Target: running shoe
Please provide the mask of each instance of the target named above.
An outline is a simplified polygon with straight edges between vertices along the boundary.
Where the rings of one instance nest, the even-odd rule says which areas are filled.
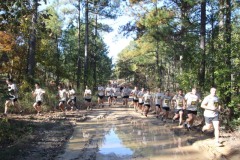
[[[218,142],[216,142],[215,145],[217,147],[223,147],[223,144],[222,144]]]

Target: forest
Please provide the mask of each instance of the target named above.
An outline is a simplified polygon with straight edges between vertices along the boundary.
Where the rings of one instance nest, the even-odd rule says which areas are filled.
[[[87,84],[94,90],[99,83],[106,84],[111,79],[125,79],[135,85],[152,89],[159,87],[163,89],[170,89],[173,93],[178,87],[188,91],[193,87],[197,87],[202,96],[207,95],[211,86],[217,87],[218,95],[221,99],[226,115],[225,124],[232,127],[240,125],[240,99],[239,95],[240,79],[240,56],[239,52],[240,48],[240,1],[235,0],[123,0],[39,0],[1,0],[0,7],[0,66],[1,112],[3,112],[4,101],[6,87],[5,78],[13,78],[18,85],[22,104],[29,112],[33,109],[30,104],[32,99],[31,90],[35,82],[39,82],[49,93],[46,98],[47,103],[50,107],[55,99],[56,85],[60,83],[72,84],[80,94]],[[101,22],[104,20],[115,19],[125,14],[134,18],[117,30],[121,36],[133,36],[134,40],[118,54],[117,62],[113,64],[112,59],[108,55],[108,45],[103,40],[103,34],[110,33],[114,28]]]

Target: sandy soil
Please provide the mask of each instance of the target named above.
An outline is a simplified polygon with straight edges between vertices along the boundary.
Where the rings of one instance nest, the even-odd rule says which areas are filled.
[[[140,123],[141,127],[147,124],[149,128],[153,127],[159,124],[159,119],[156,119],[152,111],[147,118],[136,112],[131,108],[124,108],[117,106],[111,108],[107,107],[101,109],[85,110],[71,112],[67,112],[65,115],[60,112],[50,113],[46,113],[42,116],[30,115],[9,115],[7,118],[26,122],[26,124],[31,124],[35,125],[35,129],[31,135],[27,135],[23,138],[12,144],[6,147],[2,148],[0,152],[5,154],[0,154],[0,159],[22,159],[26,160],[39,159],[79,159],[83,160],[106,159],[110,160],[111,159],[115,160],[120,159],[130,159],[141,160],[146,159],[141,154],[135,157],[122,157],[120,158],[113,154],[109,154],[107,158],[99,153],[98,145],[95,142],[96,137],[90,136],[86,133],[80,149],[75,152],[68,150],[71,141],[71,137],[74,136],[76,130],[82,125],[88,122],[94,122],[98,121],[100,123],[107,121],[118,121],[123,120],[134,125]],[[198,150],[209,159],[225,159],[234,160],[240,159],[240,130],[233,133],[228,133],[222,129],[220,136],[225,147],[215,147],[212,145],[213,141],[213,132],[205,133],[206,134],[201,133],[201,127],[198,123],[191,132],[185,129],[177,126],[177,123],[172,123],[170,119],[169,119],[166,124],[161,124],[168,129],[177,137],[183,137],[187,140],[186,142],[193,148]],[[7,154],[9,156],[3,156]]]

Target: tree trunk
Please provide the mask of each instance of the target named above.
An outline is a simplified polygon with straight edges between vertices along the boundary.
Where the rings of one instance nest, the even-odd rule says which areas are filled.
[[[80,40],[81,36],[81,23],[80,19],[81,21],[80,17],[81,13],[80,15],[81,12],[80,3],[81,0],[78,0],[78,6],[79,4],[78,8],[79,6],[78,10],[79,14],[78,12],[78,26],[79,24],[78,33],[78,53],[77,68],[77,89],[80,89],[81,78],[82,68],[82,64],[81,57],[82,59],[81,54],[81,38]]]
[[[211,85],[214,86],[215,86],[215,73],[214,75],[215,69],[215,50],[214,43],[215,35],[213,29],[214,31],[214,12],[212,12],[211,15],[211,36],[210,51],[211,55],[212,53],[211,66],[211,70],[210,68],[211,76]]]
[[[97,44],[97,17],[98,19],[97,15],[97,11],[96,10],[95,21],[95,31],[94,42],[95,50],[93,56],[93,66],[94,64],[93,68],[94,66],[93,70],[94,74],[93,72],[94,85],[94,89],[98,88],[97,87],[97,66],[96,59],[97,47],[98,49]]]
[[[199,72],[199,86],[200,88],[204,87],[205,79],[205,73],[206,57],[206,53],[205,44],[206,28],[206,0],[202,0],[201,5],[201,20],[200,37],[200,41],[201,57],[201,64]]]
[[[34,76],[34,71],[36,63],[35,61],[36,47],[36,27],[37,23],[38,9],[38,0],[34,0],[34,5],[33,3],[34,11],[32,19],[32,26],[30,35],[29,46],[29,55],[28,60],[27,73],[29,76],[29,77],[33,78]]]
[[[56,37],[56,61],[57,59],[56,66],[56,84],[58,85],[60,81],[60,70],[59,65],[60,67],[60,61],[59,63],[60,59],[59,46],[58,42],[59,44],[58,39],[58,35],[56,35],[55,39]]]
[[[231,23],[231,0],[226,0],[226,13],[225,30],[226,28],[225,32],[226,50],[227,54],[226,59],[226,67],[230,70],[227,73],[226,78],[226,82],[230,83],[227,85],[226,92],[227,90],[226,99],[226,104],[229,104],[231,101],[231,85],[232,81],[231,70],[232,66],[231,61],[231,34],[232,30]],[[230,113],[229,118],[233,118],[233,108],[230,108]]]
[[[84,88],[87,84],[88,76],[88,48],[89,44],[88,40],[89,36],[88,21],[88,0],[86,0],[85,5],[85,50],[84,65]]]

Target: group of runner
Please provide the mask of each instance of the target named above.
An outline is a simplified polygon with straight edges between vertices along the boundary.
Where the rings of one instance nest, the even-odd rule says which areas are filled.
[[[98,108],[103,108],[105,105],[104,99],[107,98],[107,102],[109,106],[113,105],[121,99],[122,101],[122,105],[128,107],[132,105],[136,112],[141,111],[139,112],[147,118],[150,109],[154,111],[156,115],[156,118],[160,118],[164,123],[169,117],[169,111],[174,109],[174,117],[170,117],[174,123],[179,118],[179,125],[182,125],[190,131],[192,127],[197,114],[197,110],[199,105],[204,109],[205,125],[201,131],[209,130],[212,126],[214,127],[216,144],[220,146],[219,139],[219,112],[220,108],[218,96],[217,98],[216,93],[216,88],[210,88],[210,94],[204,98],[203,102],[198,94],[196,88],[192,88],[192,90],[184,95],[183,90],[179,89],[176,94],[170,93],[169,89],[162,93],[160,88],[158,88],[152,92],[148,89],[144,89],[138,90],[138,87],[134,87],[134,89],[130,89],[128,85],[120,86],[116,84],[110,84],[105,87],[101,85],[97,86],[98,104]],[[61,111],[64,112],[70,108],[72,111],[76,106],[76,92],[70,84],[66,89],[62,84],[58,85],[58,90],[57,97],[59,100],[58,106]],[[16,85],[11,79],[7,79],[6,82],[8,86],[8,97],[5,103],[5,107],[4,114],[6,116],[10,105],[15,106],[18,111],[22,114],[22,110],[18,103],[18,90]],[[37,111],[37,115],[41,115],[42,109],[43,96],[46,92],[40,87],[39,83],[35,83],[35,89],[32,93],[36,100],[33,105],[34,109]],[[85,101],[88,109],[92,110],[92,91],[86,85],[83,95]],[[187,119],[183,123],[183,119],[184,111],[187,115]],[[132,103],[129,106],[129,101],[130,97],[132,99]]]
[[[210,94],[202,100],[197,92],[197,88],[192,88],[192,90],[184,95],[183,91],[182,89],[178,89],[177,93],[170,93],[169,89],[162,93],[160,87],[151,93],[149,89],[145,90],[143,87],[140,91],[136,86],[132,91],[127,85],[122,87],[111,85],[113,86],[108,85],[104,92],[104,88],[101,84],[98,88],[98,105],[103,106],[104,93],[107,97],[109,105],[110,107],[113,101],[115,102],[118,97],[122,98],[123,105],[128,106],[128,101],[131,96],[132,100],[132,104],[135,111],[140,111],[141,114],[147,117],[151,108],[155,113],[157,118],[161,117],[162,121],[165,122],[169,117],[169,111],[174,109],[174,116],[170,117],[174,123],[179,118],[179,125],[184,126],[187,130],[191,130],[198,111],[199,106],[204,109],[205,124],[202,129],[202,132],[208,130],[212,127],[214,128],[215,140],[216,146],[223,146],[219,141],[219,114],[221,107],[219,101],[219,99],[216,94],[216,88],[212,87],[210,90]],[[186,112],[187,117],[184,123],[183,121],[183,116]]]

